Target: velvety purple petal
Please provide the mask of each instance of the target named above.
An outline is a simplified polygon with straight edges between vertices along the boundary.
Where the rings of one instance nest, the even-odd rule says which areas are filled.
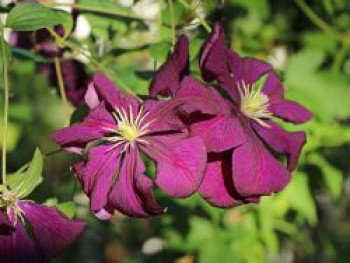
[[[57,131],[51,136],[52,140],[61,146],[72,152],[80,153],[87,143],[95,140],[100,139],[109,132],[104,129],[107,128],[116,128],[115,122],[112,116],[106,110],[102,102],[98,107],[91,111],[84,121],[84,122],[77,124],[71,126]]]
[[[276,151],[285,155],[288,157],[288,168],[291,172],[295,169],[303,146],[306,142],[306,136],[305,132],[288,132],[286,131],[276,124],[268,120],[266,123],[271,127],[266,128],[254,123],[253,124],[254,129],[265,142]]]
[[[85,226],[84,222],[76,220],[70,220],[63,214],[53,207],[50,207],[39,205],[29,201],[19,201],[18,204],[24,213],[24,216],[31,226],[33,231],[36,246],[40,255],[45,261],[49,261],[65,250],[69,246],[73,244],[73,243],[83,231]]]
[[[307,109],[296,102],[285,100],[282,101],[274,103],[269,105],[269,111],[273,113],[273,115],[282,119],[288,122],[290,122],[296,124],[304,123],[310,120],[313,116],[312,112],[311,112]]]
[[[101,100],[106,101],[112,108],[112,109],[116,108],[128,110],[131,105],[133,109],[134,108],[138,108],[139,102],[136,97],[119,90],[112,80],[111,80],[101,73],[96,73],[93,77],[94,86],[98,95],[100,96]]]
[[[164,209],[159,206],[152,194],[153,181],[144,174],[145,168],[137,148],[126,151],[119,176],[109,196],[109,205],[120,211],[122,213],[130,216],[139,217],[147,217],[164,213]]]
[[[237,117],[231,116],[218,115],[208,120],[202,121],[192,124],[190,128],[191,134],[199,136],[204,142],[208,152],[220,152],[225,151],[231,149],[240,145],[244,142],[245,138],[244,132],[241,124]]]
[[[8,235],[0,235],[0,262],[9,263],[45,263],[46,261],[39,257],[33,242],[28,236],[19,218],[18,217],[15,225],[16,229],[12,234]]]
[[[231,158],[232,152],[227,152],[209,156],[205,174],[202,182],[198,191],[201,196],[207,201],[214,206],[219,207],[228,207],[237,206],[244,203],[242,202],[244,201],[235,199],[233,194],[234,190],[234,186],[232,181],[232,177]]]
[[[92,212],[98,216],[100,212],[105,206],[107,203],[107,198],[111,188],[117,171],[120,163],[120,153],[123,146],[120,146],[112,150],[113,145],[102,145],[91,148],[89,152],[87,163],[79,162],[73,166],[79,180],[82,184],[84,192],[90,197],[90,205]]]
[[[278,76],[275,71],[270,71],[267,76],[264,84],[261,91],[269,97],[269,102],[272,103],[277,102],[283,100],[284,94],[284,88]]]
[[[3,235],[8,235],[15,231],[15,228],[13,224],[8,217],[7,214],[4,213],[0,211],[0,236]]]
[[[165,96],[173,96],[180,86],[181,79],[185,76],[189,74],[189,62],[188,51],[189,41],[186,35],[181,35],[178,40],[174,48],[173,52],[167,61],[159,68],[154,77],[150,87],[150,94],[153,98],[158,95]]]
[[[291,178],[290,172],[274,157],[268,151],[263,144],[251,130],[247,130],[247,139],[245,143],[234,150],[232,161],[233,173],[233,177],[234,184],[239,195],[244,196],[255,196],[268,195],[272,193],[281,191],[289,182]]]
[[[212,31],[208,38],[202,47],[200,57],[200,62],[199,62],[203,79],[207,81],[211,81],[216,80],[219,76],[230,73],[228,71],[227,64],[226,47],[224,31],[220,23],[216,22],[213,26]]]
[[[95,108],[100,104],[100,99],[99,101],[98,95],[95,89],[94,84],[93,82],[90,82],[88,86],[87,90],[84,97],[85,101],[85,102],[90,109],[94,109]]]
[[[198,137],[193,137],[182,139],[178,139],[178,136],[167,135],[169,136],[150,136],[145,138],[149,143],[142,147],[143,151],[152,159],[156,162],[157,172],[156,184],[167,193],[172,196],[181,198],[189,196],[197,191],[202,180],[206,161],[206,151],[203,141]]]
[[[193,78],[191,77],[185,77],[181,84],[181,88],[179,90],[176,94],[176,99],[184,101],[182,107],[180,108],[188,113],[199,111],[206,114],[229,113],[231,110],[230,102],[222,97],[219,92],[215,89],[209,86],[205,86]]]

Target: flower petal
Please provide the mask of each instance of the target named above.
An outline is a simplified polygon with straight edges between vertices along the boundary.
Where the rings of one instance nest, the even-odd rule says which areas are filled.
[[[52,140],[70,152],[81,153],[86,144],[90,142],[95,140],[100,139],[108,132],[103,128],[115,128],[116,126],[115,122],[110,114],[106,110],[102,102],[98,107],[91,111],[84,121],[84,122],[77,124],[71,126],[57,131],[51,136]]]
[[[117,108],[124,108],[125,110],[129,109],[130,105],[134,108],[138,108],[139,102],[135,97],[119,90],[112,80],[111,80],[101,73],[96,73],[93,77],[94,86],[98,95],[100,96],[101,100],[106,101],[112,109]]]
[[[181,110],[187,113],[191,113],[196,111],[200,111],[202,113],[207,114],[228,113],[231,109],[230,105],[228,100],[224,99],[219,92],[215,89],[209,86],[205,86],[198,81],[191,77],[185,77],[182,82],[179,90],[176,94],[176,99],[184,102],[181,106]]]
[[[150,87],[150,95],[153,97],[159,95],[167,97],[168,96],[173,96],[180,86],[181,79],[185,76],[189,74],[189,62],[188,51],[189,41],[186,35],[181,35],[178,40],[174,48],[174,51],[169,58],[159,69],[156,73]]]
[[[206,151],[203,141],[198,137],[182,138],[180,139],[178,135],[165,135],[163,136],[150,136],[145,138],[149,143],[142,147],[143,151],[152,159],[156,162],[157,172],[156,184],[167,193],[172,196],[182,198],[189,196],[197,191],[202,180],[206,161]]]
[[[271,121],[265,121],[270,126],[267,128],[262,126],[255,123],[253,123],[253,127],[260,137],[271,147],[276,151],[280,153],[285,154],[288,158],[288,168],[291,172],[295,169],[303,146],[306,142],[306,136],[305,132],[288,132],[283,129],[279,126]]]
[[[18,218],[15,226],[16,230],[12,234],[8,235],[0,235],[0,258],[1,262],[8,263],[25,263],[29,262],[32,263],[44,263],[45,261],[39,257],[33,242],[28,236],[19,218]]]
[[[205,174],[202,182],[198,192],[204,199],[214,206],[219,207],[228,207],[237,206],[243,204],[243,201],[235,198],[234,196],[238,196],[235,192],[234,185],[232,179],[232,174],[231,159],[232,151],[228,152],[222,153],[209,154],[208,161]]]
[[[220,23],[216,22],[213,26],[212,31],[208,38],[202,47],[200,57],[200,62],[199,62],[203,79],[209,82],[218,79],[218,77],[224,74],[228,74],[227,61],[226,51],[227,47],[226,47],[224,31]]]
[[[0,211],[0,235],[9,235],[16,230],[13,224],[10,220],[7,215]]]
[[[220,152],[225,151],[231,149],[240,145],[244,142],[245,138],[244,132],[241,124],[237,118],[233,116],[228,116],[218,115],[208,120],[202,121],[192,124],[190,128],[191,134],[199,136],[203,141],[206,147],[208,152]]]
[[[159,206],[152,194],[153,181],[144,174],[145,168],[140,156],[139,152],[137,148],[127,151],[124,157],[122,166],[117,180],[109,196],[109,201],[108,206],[114,208],[127,215],[137,217],[147,217],[164,213],[164,209]]]
[[[88,159],[85,163],[83,162],[79,162],[74,165],[74,169],[77,175],[77,176],[83,187],[84,192],[90,197],[90,205],[92,212],[98,216],[100,211],[106,206],[108,194],[113,184],[113,180],[118,169],[120,162],[120,154],[122,147],[122,145],[112,150],[113,145],[102,145],[91,148],[89,152]]]
[[[312,112],[311,112],[307,109],[296,102],[292,101],[285,100],[278,102],[269,105],[269,111],[273,113],[273,115],[282,119],[288,122],[290,122],[296,124],[304,123],[310,120],[313,116]]]
[[[233,175],[233,181],[238,193],[242,196],[255,196],[268,195],[272,193],[281,191],[289,182],[291,178],[290,172],[276,159],[271,155],[252,130],[247,130],[247,139],[245,143],[239,147],[237,147],[234,151],[232,159]]]
[[[28,201],[19,201],[18,205],[24,213],[24,217],[28,220],[32,228],[36,244],[38,251],[45,262],[50,260],[55,257],[74,242],[83,231],[85,226],[84,222],[76,220],[70,220],[55,208],[36,204]]]

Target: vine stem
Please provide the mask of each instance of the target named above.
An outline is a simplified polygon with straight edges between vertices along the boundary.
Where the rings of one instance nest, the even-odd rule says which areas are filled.
[[[168,0],[169,9],[170,13],[171,28],[172,44],[175,45],[176,41],[176,29],[174,13],[174,9],[173,2],[172,0]]]
[[[6,177],[7,176],[6,172],[7,172],[6,165],[7,161],[6,156],[7,143],[8,123],[8,119],[9,97],[9,83],[8,78],[7,59],[5,49],[4,29],[1,23],[0,27],[1,33],[1,37],[2,49],[1,51],[3,59],[3,68],[4,90],[4,116],[3,131],[3,135],[2,156],[2,184],[6,186],[7,182]]]
[[[79,10],[83,12],[86,11],[84,12],[98,13],[112,16],[116,16],[135,20],[146,21],[154,21],[154,19],[145,18],[125,13],[112,10],[108,10],[103,8],[92,6],[75,4],[63,3],[58,3],[50,1],[44,1],[46,2],[42,2],[42,4],[48,7],[68,7]]]
[[[60,60],[58,57],[55,57],[54,60],[55,69],[58,85],[62,102],[66,116],[70,117],[69,116],[69,107],[66,93],[65,89],[64,84],[61,67]]]
[[[306,4],[304,0],[295,0],[295,2],[299,8],[300,8],[313,24],[314,24],[326,33],[338,40],[348,45],[350,45],[350,35],[340,33],[333,28],[323,20]]]

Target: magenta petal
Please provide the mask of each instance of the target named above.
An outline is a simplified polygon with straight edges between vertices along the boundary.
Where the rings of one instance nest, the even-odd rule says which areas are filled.
[[[199,111],[205,114],[214,114],[226,112],[229,112],[231,108],[228,100],[224,99],[219,92],[215,89],[211,87],[205,86],[198,81],[191,77],[185,77],[182,82],[179,90],[176,94],[176,99],[183,101],[182,110],[188,113]]]
[[[202,121],[195,123],[190,127],[191,133],[200,137],[204,142],[208,152],[220,152],[225,151],[231,149],[240,145],[244,142],[245,138],[244,132],[241,124],[237,118],[233,116],[228,116],[218,115],[208,120]]]
[[[102,100],[107,102],[112,108],[112,109],[117,108],[121,109],[123,107],[126,111],[131,105],[132,107],[133,108],[137,108],[139,104],[139,103],[135,97],[119,90],[112,80],[111,80],[101,73],[96,73],[93,78],[93,80],[97,94],[101,97]]]
[[[85,223],[81,221],[74,220],[70,220],[55,208],[36,204],[29,201],[19,201],[18,204],[24,213],[24,217],[28,220],[32,228],[36,244],[38,251],[46,263],[59,254],[74,242],[84,229]]]
[[[93,82],[90,82],[88,86],[87,90],[84,97],[86,103],[90,109],[94,109],[95,108],[99,105],[100,101],[98,97],[98,95],[95,89],[94,84]]]
[[[108,132],[103,128],[115,128],[115,122],[110,114],[106,110],[102,102],[98,107],[91,111],[90,113],[82,123],[72,125],[72,126],[56,131],[51,137],[53,141],[54,141],[62,147],[69,151],[78,153],[82,151],[86,144],[90,142],[95,140],[100,139]]]
[[[236,200],[233,196],[234,186],[232,180],[231,157],[232,152],[225,152],[227,153],[216,154],[213,158],[209,156],[206,171],[202,182],[198,192],[207,201],[214,206],[219,207],[230,207],[239,205],[243,203],[241,200]]]
[[[226,50],[226,47],[224,31],[220,23],[216,22],[213,26],[212,32],[202,47],[200,58],[200,66],[203,79],[207,81],[212,81],[216,79],[222,75],[228,74]]]
[[[269,102],[272,103],[277,102],[281,100],[283,100],[284,94],[284,88],[278,76],[274,71],[270,71],[267,76],[264,84],[261,91],[269,97]]]
[[[306,136],[305,132],[290,132],[292,133],[286,131],[276,124],[268,120],[267,123],[270,127],[266,128],[254,123],[253,126],[255,130],[264,141],[277,152],[287,155],[288,159],[288,170],[293,171],[296,167],[302,148],[306,141]]]
[[[272,193],[281,191],[289,182],[291,178],[291,174],[276,158],[271,155],[262,143],[252,131],[247,131],[247,141],[242,145],[234,150],[232,159],[233,175],[234,184],[239,195],[247,197],[248,196],[255,196],[268,195]]]
[[[150,94],[153,98],[158,95],[165,96],[173,96],[180,86],[181,79],[189,73],[189,62],[188,51],[189,41],[186,35],[181,35],[178,40],[174,48],[174,51],[169,58],[158,70],[155,75],[150,87]]]
[[[206,161],[206,151],[203,141],[198,137],[193,137],[182,139],[175,138],[171,135],[167,136],[157,136],[147,137],[149,143],[142,148],[148,156],[156,162],[157,172],[156,184],[167,193],[172,196],[182,198],[189,196],[197,191],[202,180]]]
[[[92,148],[89,152],[88,159],[86,163],[80,162],[74,165],[74,169],[81,183],[82,183],[84,192],[90,197],[90,205],[91,209],[96,215],[100,215],[99,218],[102,218],[103,216],[99,214],[104,207],[107,203],[107,196],[111,189],[116,172],[119,166],[120,158],[120,153],[122,146],[120,146],[116,149],[110,150],[113,145],[101,145]]]
[[[127,215],[137,217],[147,217],[164,213],[164,209],[159,206],[152,194],[153,181],[144,174],[145,170],[145,167],[140,157],[139,151],[135,148],[128,151],[125,154],[119,176],[109,196],[109,201],[108,206],[112,207]]]
[[[10,220],[7,215],[0,211],[0,236],[3,235],[8,235],[15,231],[15,228],[13,224]]]
[[[9,263],[42,263],[47,262],[39,257],[33,242],[28,236],[19,218],[18,217],[15,225],[16,229],[12,234],[8,235],[0,235],[0,262]]]
[[[274,103],[269,106],[269,111],[273,113],[273,115],[282,119],[288,122],[290,122],[296,124],[304,123],[310,120],[313,116],[312,112],[311,112],[304,107],[297,103],[292,101],[285,100],[278,102]]]

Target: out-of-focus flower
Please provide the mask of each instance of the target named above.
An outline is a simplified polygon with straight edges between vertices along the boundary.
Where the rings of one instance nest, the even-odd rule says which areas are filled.
[[[208,153],[208,161],[206,171],[199,192],[207,201],[216,206],[223,207],[229,207],[248,202],[257,202],[261,196],[282,190],[290,180],[290,173],[296,166],[301,149],[305,142],[306,137],[304,132],[297,132],[289,133],[270,120],[272,116],[297,124],[308,121],[312,116],[311,112],[295,102],[285,100],[283,87],[277,75],[269,64],[252,58],[242,58],[236,53],[226,47],[223,30],[220,24],[216,23],[210,36],[202,48],[200,59],[200,66],[204,80],[209,81],[217,80],[228,96],[223,96],[214,88],[206,87],[189,77],[183,78],[181,84],[172,89],[167,86],[152,87],[153,95],[163,94],[172,95],[178,99],[184,96],[192,95],[193,97],[202,98],[202,103],[195,103],[191,106],[187,105],[182,109],[188,114],[187,118],[191,134],[200,136],[205,143]],[[269,145],[273,150],[287,156],[288,164],[286,169],[270,152],[265,145]],[[175,52],[167,63],[173,72],[178,72],[172,64],[175,55],[179,59]],[[261,88],[255,84],[261,77],[266,77],[265,81]],[[220,112],[213,115],[211,113],[216,104],[220,108]],[[161,75],[172,71],[163,65],[163,73],[157,73]]]
[[[9,190],[5,190],[1,196],[1,205],[7,208],[5,213],[0,211],[0,261],[6,263],[24,263],[28,262],[35,263],[42,263],[49,262],[74,242],[84,229],[86,223],[76,220],[70,220],[55,208],[39,205],[31,201],[17,200],[15,193]],[[27,234],[26,229],[28,223],[33,232],[33,239]]]
[[[166,101],[147,100],[142,102],[132,96],[119,91],[112,82],[101,74],[95,74],[93,83],[89,87],[85,97],[91,111],[83,122],[58,131],[52,136],[53,140],[70,152],[81,153],[88,147],[88,156],[86,161],[78,162],[74,167],[77,175],[83,186],[85,192],[90,198],[91,209],[99,219],[109,219],[116,209],[127,215],[138,217],[144,217],[163,213],[164,209],[158,205],[152,194],[153,180],[145,174],[145,167],[141,157],[143,153],[157,164],[156,184],[169,195],[180,198],[186,197],[197,191],[202,180],[206,159],[206,152],[202,140],[196,136],[190,136],[181,120],[175,115],[175,110],[179,102],[174,100]]]

